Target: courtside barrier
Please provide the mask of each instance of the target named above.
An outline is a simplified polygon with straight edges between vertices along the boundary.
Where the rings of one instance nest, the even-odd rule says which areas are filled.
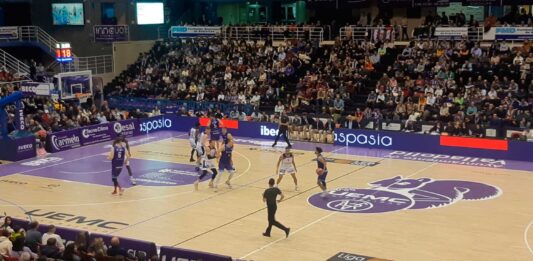
[[[11,161],[17,161],[35,157],[36,155],[36,145],[34,136],[30,136],[28,137],[18,137],[13,139],[10,137],[5,138],[0,140],[0,159]]]
[[[335,132],[335,145],[402,151],[427,153],[490,159],[500,159],[522,161],[533,161],[533,155],[525,152],[533,151],[533,143],[529,142],[509,140],[433,135],[393,131],[382,131],[363,129],[351,129],[337,128]],[[167,114],[149,118],[128,120],[85,127],[77,129],[48,134],[47,141],[48,152],[57,152],[114,139],[117,135],[122,134],[128,137],[132,137],[164,130],[187,132],[195,123],[200,122],[202,127],[206,127],[209,122],[209,118],[202,118],[179,116],[172,114]],[[238,137],[272,140],[276,137],[278,125],[273,123],[265,122],[255,122],[224,119],[221,124],[227,127],[229,132]]]
[[[127,238],[123,237],[119,237],[120,241],[120,246],[126,250],[130,255],[139,257],[141,252],[148,259],[154,256],[158,256],[160,261],[185,260],[199,260],[222,261],[231,261],[232,257],[217,254],[180,248],[167,247],[163,246],[160,249],[160,253],[158,254],[156,244],[152,242]],[[108,248],[112,245],[110,243],[113,236],[104,234],[94,233],[90,233],[84,230],[80,230],[61,227],[56,227],[56,232],[63,240],[65,245],[66,245],[77,240],[80,234],[84,234],[87,246],[97,238],[102,238],[105,244]],[[16,218],[12,218],[12,224],[19,226],[25,230],[28,229],[29,222],[25,220]],[[43,234],[47,232],[48,225],[40,224],[38,230]]]
[[[146,241],[127,238],[122,238],[121,236],[120,241],[120,246],[126,250],[130,255],[135,256],[140,256],[138,255],[141,251],[145,257],[149,258],[157,254],[157,248],[155,243]],[[113,236],[104,234],[90,233],[89,238],[89,242],[93,242],[94,239],[98,238],[102,238],[105,244],[109,248],[111,245],[111,240]]]
[[[533,151],[533,143],[529,142],[509,140],[478,138],[436,135],[418,134],[405,132],[383,131],[368,130],[362,129],[347,129],[341,128],[335,130],[334,144],[343,146],[400,151],[425,153],[416,156],[427,157],[431,154],[438,159],[439,157],[443,159],[452,157],[456,157],[457,160],[476,161],[489,161],[492,159],[497,159],[523,161],[533,161],[533,155],[529,152]],[[413,157],[413,153],[409,153],[405,157]],[[398,152],[395,154],[399,156],[402,154]]]
[[[209,122],[209,118],[203,118],[180,116],[173,114],[166,114],[149,118],[125,120],[109,123],[88,126],[75,129],[52,133],[47,136],[47,150],[53,153],[68,150],[102,142],[111,141],[121,134],[127,137],[133,137],[158,131],[177,131],[188,132],[193,125],[200,121],[202,127],[206,127]],[[239,137],[260,138],[273,140],[277,134],[277,124],[266,122],[252,122],[233,120],[222,120],[222,125],[227,127],[232,134]]]

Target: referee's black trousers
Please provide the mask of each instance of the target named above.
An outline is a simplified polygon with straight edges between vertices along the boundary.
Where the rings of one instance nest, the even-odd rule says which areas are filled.
[[[282,137],[282,134],[288,146],[291,146],[290,142],[288,138],[288,129],[278,129],[278,133],[275,139],[274,145],[276,145],[281,135]]]
[[[283,225],[277,221],[275,219],[275,214],[277,210],[277,206],[267,206],[268,214],[268,226],[265,233],[268,235],[270,235],[272,227],[273,226],[275,226],[284,231],[287,231],[288,228]]]

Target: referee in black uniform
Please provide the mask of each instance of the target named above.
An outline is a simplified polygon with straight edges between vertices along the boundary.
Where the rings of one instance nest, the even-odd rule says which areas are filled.
[[[284,231],[287,238],[291,229],[286,227],[280,223],[275,219],[275,214],[277,210],[277,202],[281,202],[284,198],[284,196],[278,187],[274,187],[275,181],[272,177],[269,181],[269,188],[264,191],[263,196],[263,201],[267,203],[268,217],[268,226],[266,230],[262,235],[266,237],[270,237],[271,229],[273,225]],[[276,199],[279,194],[281,196],[279,200]]]
[[[290,143],[288,136],[289,130],[288,132],[289,118],[286,114],[285,111],[283,111],[280,116],[279,121],[278,133],[275,139],[275,141],[272,147],[275,147],[277,143],[280,136],[283,135],[286,142],[289,148],[293,147],[292,146]]]

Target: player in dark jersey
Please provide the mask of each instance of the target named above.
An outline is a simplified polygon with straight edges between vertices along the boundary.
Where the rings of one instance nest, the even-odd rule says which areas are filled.
[[[213,183],[218,173],[214,163],[214,161],[216,158],[216,154],[217,152],[213,142],[210,142],[209,146],[206,148],[202,147],[201,150],[201,160],[202,162],[200,168],[200,174],[197,180],[194,184],[195,188],[195,190],[198,190],[198,185],[202,178],[203,178],[209,173],[213,174],[209,183],[209,187],[213,187]]]
[[[222,123],[219,119],[215,117],[215,114],[210,114],[210,120],[208,126],[211,129],[210,140],[215,142],[216,148],[218,150],[220,150],[221,145],[220,142],[220,128],[222,127]]]
[[[118,177],[122,170],[124,163],[127,158],[126,148],[124,144],[120,138],[117,138],[113,143],[111,150],[108,156],[108,160],[111,160],[112,166],[112,179],[114,186],[114,190],[112,194],[115,195],[118,193],[122,196],[124,189],[118,184]]]
[[[225,183],[230,189],[232,188],[231,181],[232,178],[235,172],[235,168],[233,167],[232,154],[234,148],[234,144],[233,139],[230,134],[227,136],[227,143],[223,145],[223,149],[220,156],[219,161],[219,174],[216,179],[215,182],[215,187],[217,190],[219,182],[221,176],[224,171],[227,171],[229,174],[227,181]]]
[[[228,132],[227,128],[223,126],[221,129],[221,135],[220,135],[222,139],[223,144],[227,144],[229,140],[233,140],[232,134]]]
[[[127,159],[125,159],[125,165],[129,175],[130,181],[132,185],[136,185],[136,182],[134,178],[133,179],[132,171],[130,165],[131,152],[128,141],[127,140],[123,135],[118,136],[120,137],[125,146],[127,155]]]
[[[319,147],[316,147],[315,152],[317,163],[317,176],[318,174],[317,183],[318,185],[322,190],[323,191],[321,195],[323,197],[325,197],[327,193],[326,190],[327,190],[326,183],[326,179],[328,172],[327,167],[327,163],[325,159],[322,155],[323,150]]]

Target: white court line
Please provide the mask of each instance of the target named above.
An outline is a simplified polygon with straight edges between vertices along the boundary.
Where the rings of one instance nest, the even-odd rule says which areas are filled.
[[[110,171],[108,170],[104,170],[100,171],[86,172],[75,172],[63,171],[59,171],[59,173],[68,174],[78,175],[93,174],[108,172]]]
[[[328,218],[339,212],[333,212],[331,213],[311,222],[291,233],[291,235],[293,235],[307,228]],[[287,238],[281,238],[274,241],[260,247],[245,255],[239,258],[241,259],[245,258],[262,250],[276,243],[285,239]],[[439,163],[433,163],[429,165],[415,172],[414,172],[404,178],[408,178],[411,177],[432,167]],[[389,187],[399,182],[399,181],[393,183],[386,187]]]
[[[528,232],[530,228],[531,228],[533,224],[533,219],[527,226],[524,232],[524,241],[526,245],[526,246],[530,252],[532,254],[533,254],[533,250],[530,245],[528,241]]]
[[[311,226],[328,218],[337,212],[333,212],[320,218],[298,229],[290,234],[291,235],[295,234],[302,230],[306,229],[306,228]],[[276,243],[285,239],[287,238],[280,238],[263,246],[239,258],[242,259],[243,259],[264,249]]]

